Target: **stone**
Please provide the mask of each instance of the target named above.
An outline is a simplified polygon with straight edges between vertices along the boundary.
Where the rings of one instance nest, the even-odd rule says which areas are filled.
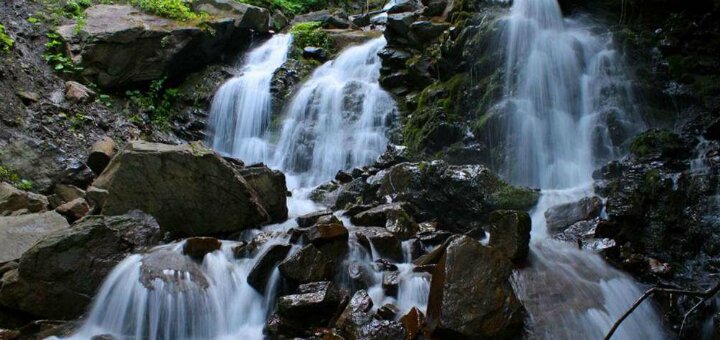
[[[207,13],[213,16],[221,18],[230,18],[234,20],[234,27],[250,29],[258,33],[267,33],[269,30],[270,19],[270,14],[268,10],[264,8],[247,4],[232,0],[200,0],[192,2],[194,9],[198,11]]]
[[[358,290],[353,296],[341,314],[336,323],[336,327],[345,335],[356,335],[364,325],[369,324],[373,319],[372,313],[373,304],[372,300],[365,290]]]
[[[209,280],[204,274],[199,264],[180,253],[173,250],[165,249],[161,249],[150,253],[143,257],[140,269],[140,276],[139,281],[148,289],[154,290],[159,288],[156,281],[158,280],[162,281],[165,287],[172,287],[172,289],[164,288],[174,292],[185,292],[193,290],[203,290],[209,287]]]
[[[335,224],[318,224],[308,229],[306,232],[307,237],[310,242],[316,246],[320,247],[328,243],[332,243],[336,241],[343,242],[347,242],[349,235],[348,230],[341,224],[333,223]]]
[[[598,217],[602,208],[602,200],[595,196],[591,197],[586,197],[576,202],[572,202],[552,207],[545,212],[547,231],[552,234],[561,232],[574,223],[585,220],[589,220]]]
[[[432,277],[428,306],[428,324],[434,335],[441,337],[468,338],[474,339],[483,338],[511,338],[522,334],[523,308],[509,281],[512,270],[512,264],[506,256],[493,248],[484,246],[474,239],[461,235],[449,244]]]
[[[66,217],[71,223],[85,216],[90,211],[90,207],[84,198],[78,198],[63,204],[59,206],[55,209],[58,213]]]
[[[269,280],[273,271],[280,262],[286,257],[292,246],[285,244],[277,244],[271,246],[262,254],[248,274],[247,280],[248,284],[262,294],[264,294]]]
[[[278,223],[286,221],[288,214],[287,201],[287,188],[284,174],[279,171],[270,169],[264,165],[260,164],[243,168],[239,170],[240,174],[255,192],[261,204],[271,218],[271,223]]]
[[[398,271],[384,271],[382,279],[382,286],[387,296],[396,296],[398,292],[398,288],[400,283],[400,277]]]
[[[324,216],[333,215],[332,210],[322,210],[310,213],[297,217],[296,220],[298,227],[302,229],[311,227],[316,223],[320,217]]]
[[[361,226],[371,226],[382,227],[386,226],[388,213],[392,211],[404,211],[408,204],[401,202],[383,204],[365,211],[359,213],[351,217],[351,221],[354,225]]]
[[[491,213],[490,218],[491,225],[489,245],[503,253],[512,261],[516,263],[522,263],[527,259],[529,252],[529,247],[531,227],[531,220],[529,214],[523,211],[500,210]]]
[[[15,212],[36,213],[46,211],[49,204],[48,198],[42,195],[26,191],[20,190],[8,183],[0,181],[0,215],[10,215]]]
[[[409,312],[400,319],[400,321],[403,325],[406,331],[406,339],[412,340],[421,339],[430,339],[431,335],[428,329],[427,322],[424,314],[414,306]]]
[[[87,216],[70,228],[62,228],[47,235],[25,252],[20,259],[18,270],[9,272],[4,276],[0,288],[0,304],[42,318],[70,320],[83,314],[105,278],[117,264],[131,254],[145,251],[158,244],[162,239],[162,234],[156,221],[150,216],[138,211],[133,211],[127,214],[118,216]],[[66,223],[65,219],[51,211],[56,215]]]
[[[396,42],[399,40],[402,42],[407,42],[408,36],[410,32],[410,28],[412,24],[416,21],[417,15],[413,13],[401,13],[397,14],[389,14],[387,17],[387,27],[385,35],[389,42],[391,41]]]
[[[289,24],[289,19],[279,10],[275,10],[271,18],[271,28],[276,31],[280,31],[284,28]]]
[[[423,10],[423,16],[430,17],[439,16],[443,14],[448,5],[448,0],[424,0],[422,4],[426,7]]]
[[[417,21],[412,23],[410,27],[411,32],[416,36],[418,40],[424,44],[430,43],[441,35],[448,29],[450,28],[450,24],[446,23],[437,23],[429,21]]]
[[[328,56],[326,51],[322,48],[309,46],[303,49],[302,53],[302,57],[306,59],[310,59],[319,61],[320,62],[324,62],[328,60]]]
[[[372,39],[382,36],[382,32],[375,30],[370,30],[366,31],[354,29],[325,29],[323,30],[330,40],[331,40],[334,51],[342,51],[348,47],[360,45]]]
[[[362,245],[369,251],[373,249],[383,257],[398,261],[402,261],[402,252],[401,241],[396,236],[389,232],[385,228],[375,227],[365,227],[363,228],[359,228],[353,233],[356,235],[358,242]]]
[[[76,199],[85,197],[85,191],[73,185],[61,184],[57,184],[54,189],[53,192],[59,197],[62,202],[68,202],[72,201]]]
[[[0,263],[19,259],[24,252],[31,248],[34,244],[45,236],[53,232],[60,230],[67,229],[69,225],[66,219],[54,211],[47,212],[28,214],[17,216],[0,216]]]
[[[289,295],[278,298],[277,309],[278,314],[290,320],[302,323],[306,327],[314,325],[323,325],[328,323],[335,313],[341,301],[341,294],[332,282],[327,281],[302,285],[299,288],[300,294]]]
[[[391,7],[387,9],[387,13],[390,14],[410,12],[414,12],[420,10],[423,6],[420,1],[412,0],[403,0],[397,1]]]
[[[222,242],[215,238],[209,237],[195,237],[186,239],[183,248],[183,254],[187,255],[197,260],[201,260],[208,254],[221,249],[222,245]]]
[[[42,99],[39,94],[29,91],[17,91],[16,94],[21,100],[25,105],[30,105],[39,101]]]
[[[96,175],[100,175],[107,166],[115,154],[116,148],[115,141],[111,138],[106,136],[94,143],[91,149],[86,162],[88,166]]]
[[[105,203],[109,195],[109,191],[92,186],[90,186],[86,192],[86,197],[88,202],[93,208],[98,207],[102,207]]]
[[[420,257],[413,261],[414,266],[422,266],[433,265],[437,264],[441,260],[443,255],[444,255],[448,245],[458,237],[456,236],[451,236],[446,239],[438,246],[428,253]]]
[[[384,320],[394,320],[399,312],[399,310],[397,306],[396,306],[392,304],[388,303],[380,307],[376,312],[378,316]]]
[[[340,183],[348,183],[353,180],[353,179],[352,175],[342,170],[339,170],[334,179]]]
[[[82,103],[91,101],[96,97],[96,92],[90,89],[84,85],[79,83],[75,81],[67,81],[65,84],[65,97],[67,101],[78,103]]]
[[[350,22],[357,27],[362,27],[369,26],[370,24],[370,15],[366,14],[357,14],[359,15],[354,15],[349,17]]]
[[[334,261],[326,256],[313,245],[309,243],[296,253],[290,256],[280,263],[279,269],[284,278],[297,285],[311,282],[329,280],[333,278],[335,265]]]
[[[235,232],[284,219],[285,208],[278,208],[279,192],[284,196],[287,191],[280,173],[253,169],[253,177],[262,171],[270,179],[253,178],[248,182],[242,176],[243,169],[238,165],[224,159],[198,142],[189,144],[171,145],[135,141],[129,143],[112,160],[106,169],[93,183],[94,187],[109,191],[100,208],[104,215],[118,215],[134,209],[139,209],[155,216],[163,230],[186,236],[203,236]],[[263,187],[264,198],[260,199],[250,183],[270,183],[277,186]],[[268,209],[264,208],[263,203],[269,204]],[[274,211],[274,216],[267,214]]]

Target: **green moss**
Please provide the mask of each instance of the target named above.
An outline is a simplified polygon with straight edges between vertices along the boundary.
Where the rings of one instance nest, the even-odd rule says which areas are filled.
[[[539,191],[528,188],[512,186],[506,183],[502,182],[497,190],[490,195],[489,200],[495,209],[520,210],[527,210],[533,207],[537,202],[539,198]]]
[[[200,18],[200,15],[192,10],[185,1],[181,0],[131,0],[131,3],[142,10],[159,16],[183,21],[196,20]]]
[[[32,182],[26,179],[22,179],[17,173],[8,168],[4,166],[0,165],[0,182],[5,182],[9,183],[19,189],[27,191],[32,189]]]
[[[310,46],[323,48],[328,51],[332,51],[332,41],[326,32],[321,29],[321,22],[301,22],[292,26],[289,31],[293,36],[293,43],[295,47],[301,50]]]
[[[300,14],[315,10],[323,9],[328,7],[328,0],[234,0],[239,2],[257,6],[280,10],[285,13],[290,14]]]
[[[632,142],[630,146],[630,151],[635,155],[639,157],[645,157],[655,155],[666,157],[669,157],[682,154],[687,149],[678,135],[670,131],[663,129],[653,129],[645,132],[636,137]]]
[[[14,40],[11,39],[6,33],[4,25],[0,24],[0,53],[5,53],[9,52],[12,48],[14,44]]]

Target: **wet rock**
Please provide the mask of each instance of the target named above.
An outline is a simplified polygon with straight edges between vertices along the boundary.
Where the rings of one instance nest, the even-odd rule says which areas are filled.
[[[512,261],[516,263],[522,263],[527,259],[529,252],[529,248],[531,225],[531,220],[529,214],[523,211],[517,211],[501,210],[491,213],[490,218],[492,225],[490,235],[489,245],[503,253]]]
[[[451,26],[447,23],[437,23],[429,21],[418,21],[411,24],[410,29],[415,36],[423,43],[428,43],[439,37],[444,32]]]
[[[95,92],[84,85],[74,81],[67,81],[65,84],[65,96],[66,100],[73,102],[87,102],[93,100],[96,95]]]
[[[298,227],[302,229],[310,227],[316,223],[320,217],[325,216],[332,215],[332,210],[322,210],[318,211],[297,217],[296,222],[298,223]]]
[[[332,42],[332,46],[335,51],[341,51],[349,47],[360,45],[370,40],[378,37],[382,35],[382,33],[376,30],[370,30],[366,31],[354,29],[325,29],[324,31]]]
[[[468,338],[498,338],[518,336],[522,332],[523,309],[510,284],[509,280],[512,270],[512,264],[504,254],[492,248],[483,246],[478,241],[462,235],[449,244],[432,277],[428,308],[428,324],[434,335]]]
[[[332,279],[335,265],[334,261],[326,256],[313,245],[309,244],[296,253],[281,262],[279,266],[280,273],[288,280],[295,284],[301,284]]]
[[[422,9],[423,5],[420,1],[412,0],[405,0],[401,1],[397,1],[394,5],[387,9],[387,13],[390,14],[409,12],[414,12]]]
[[[45,236],[53,232],[60,230],[67,229],[69,225],[65,218],[53,211],[49,212],[28,214],[17,216],[0,216],[0,263],[19,259],[24,252],[31,248],[34,244]]]
[[[586,197],[577,202],[573,202],[552,207],[545,212],[548,232],[552,234],[564,231],[564,229],[577,222],[585,220],[589,220],[599,216],[602,206],[602,200],[595,196],[591,197]]]
[[[163,249],[149,253],[143,257],[140,269],[140,282],[148,289],[158,289],[156,280],[163,281],[164,289],[174,292],[184,292],[190,290],[206,289],[209,285],[208,280],[203,273],[201,268],[196,262],[176,251]]]
[[[283,185],[272,187],[282,194],[265,187],[260,191],[267,195],[261,200],[252,186],[262,183],[279,184],[281,174],[270,171],[252,169],[252,177],[261,173],[271,178],[251,178],[250,183],[244,179],[239,165],[228,162],[199,143],[176,145],[156,144],[136,141],[130,143],[116,155],[103,173],[93,182],[94,187],[109,191],[101,207],[103,215],[114,215],[121,214],[133,209],[140,209],[154,215],[164,230],[187,236],[202,236],[228,232],[235,232],[285,218],[281,214],[285,209],[277,208],[280,195],[285,199],[284,193],[288,190]],[[277,215],[268,215],[269,210]],[[262,203],[268,203],[267,210]]]
[[[410,340],[423,339],[430,339],[431,337],[430,331],[428,330],[427,321],[423,313],[414,306],[407,314],[402,317],[400,321],[404,327],[406,331],[406,339]]]
[[[353,180],[353,176],[348,173],[344,171],[340,170],[336,175],[334,179],[340,183],[347,183]]]
[[[316,283],[306,284],[299,287],[300,294],[283,296],[278,299],[278,314],[283,317],[296,322],[300,322],[306,327],[314,325],[324,325],[328,323],[335,313],[342,298],[341,294],[332,282],[327,281]]]
[[[410,26],[417,20],[417,15],[413,13],[400,13],[398,14],[389,14],[387,17],[387,27],[384,34],[390,45],[406,45],[410,44],[412,38],[409,37],[410,31]]]
[[[422,4],[426,6],[425,7],[422,12],[424,16],[428,17],[432,17],[442,15],[445,11],[448,5],[448,0],[424,0]]]
[[[405,330],[401,323],[395,321],[381,320],[374,319],[368,324],[362,326],[355,336],[350,338],[359,339],[401,339],[405,337]]]
[[[349,235],[348,231],[342,224],[336,223],[330,224],[317,224],[310,228],[306,232],[307,237],[316,247],[321,247],[326,244],[337,242],[347,242]]]
[[[580,241],[580,248],[586,250],[591,251],[602,254],[609,257],[614,258],[619,250],[617,244],[614,240],[607,238],[588,238]]]
[[[400,277],[398,271],[384,271],[382,281],[382,286],[386,294],[386,295],[395,296],[397,295],[398,289],[400,282]]]
[[[419,230],[418,224],[413,219],[405,210],[392,210],[387,212],[387,218],[385,226],[386,230],[387,230],[402,240],[406,240],[415,236]]]
[[[361,27],[369,26],[370,24],[370,15],[366,14],[357,14],[359,15],[350,16],[349,19],[354,26]]]
[[[25,213],[36,213],[46,211],[49,204],[47,197],[30,192],[20,190],[8,183],[4,182],[0,182],[0,215],[7,215]]]
[[[286,221],[288,215],[287,202],[287,188],[284,173],[270,169],[264,165],[261,164],[243,168],[238,171],[243,178],[256,193],[260,203],[267,213],[270,215],[272,223],[278,223]]]
[[[63,204],[59,206],[55,209],[58,213],[66,217],[71,223],[85,216],[90,211],[90,207],[84,198],[78,198]]]
[[[363,326],[370,323],[373,319],[372,312],[373,303],[372,300],[365,290],[358,290],[353,296],[350,301],[341,314],[336,323],[336,327],[340,330],[342,334],[351,339],[357,339],[357,335]]]
[[[17,91],[16,94],[21,100],[25,105],[31,105],[31,104],[39,101],[42,99],[40,95],[34,92],[28,91]]]
[[[269,280],[275,267],[286,257],[292,246],[285,244],[271,245],[255,264],[249,273],[247,279],[248,284],[261,293],[265,292]]]
[[[305,335],[305,328],[303,324],[298,322],[295,322],[276,313],[273,313],[268,319],[266,323],[265,331],[271,338],[275,339],[300,337]]]
[[[289,24],[289,19],[279,10],[275,10],[271,18],[271,28],[276,31],[280,31],[284,28]]]
[[[351,182],[341,186],[333,193],[335,197],[333,205],[336,210],[342,210],[352,205],[372,203],[376,201],[376,195],[378,184],[374,183],[372,184],[362,178],[354,178]]]
[[[354,225],[361,226],[369,226],[384,227],[386,224],[388,219],[387,217],[389,212],[394,211],[399,211],[406,212],[405,208],[408,206],[407,203],[399,202],[394,203],[383,204],[352,216],[351,221]]]
[[[6,274],[0,287],[0,304],[21,311],[40,317],[56,319],[73,319],[82,314],[105,278],[116,265],[130,254],[144,251],[157,244],[162,238],[158,223],[150,216],[141,212],[135,211],[121,216],[88,216],[69,228],[64,228],[47,235],[21,256],[19,269],[14,276]]]
[[[438,246],[428,253],[420,257],[413,261],[414,266],[419,266],[434,265],[439,263],[445,253],[448,246],[451,242],[455,240],[459,236],[451,236],[446,239]]]
[[[202,260],[207,254],[221,249],[222,243],[218,239],[209,237],[195,237],[186,239],[183,248],[183,254],[187,255],[197,260]]]
[[[379,308],[376,312],[378,316],[384,320],[394,320],[399,312],[399,310],[397,306],[388,303]]]
[[[107,166],[114,155],[117,148],[115,142],[112,138],[106,136],[94,143],[91,149],[86,162],[88,166],[96,175],[100,175]]]
[[[326,51],[322,48],[309,46],[310,47],[305,47],[302,52],[302,57],[306,59],[316,60],[320,62],[324,62],[328,60],[328,56]]]
[[[402,249],[400,240],[394,235],[383,228],[377,227],[364,227],[354,231],[358,241],[362,245],[369,251],[373,249],[378,252],[381,256],[398,261],[402,261]]]

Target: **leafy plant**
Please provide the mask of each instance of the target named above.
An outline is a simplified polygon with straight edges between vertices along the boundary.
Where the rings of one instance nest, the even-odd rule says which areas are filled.
[[[14,40],[13,40],[6,34],[4,25],[0,24],[0,53],[5,53],[11,50],[14,44]]]
[[[82,67],[75,65],[71,58],[65,56],[63,48],[64,44],[61,40],[60,36],[57,33],[51,32],[47,34],[49,41],[45,44],[46,50],[43,56],[46,61],[57,71],[67,74],[77,74],[82,71]]]
[[[18,174],[8,168],[4,166],[0,165],[0,181],[7,182],[21,190],[32,190],[32,182],[28,180],[20,178]]]
[[[281,10],[286,13],[291,14],[299,14],[318,9],[325,8],[327,4],[327,0],[235,0],[239,2],[258,6]]]
[[[174,101],[179,97],[179,90],[174,88],[165,88],[164,84],[167,79],[163,78],[152,82],[149,87],[148,91],[144,93],[137,90],[125,92],[131,105],[137,108],[147,114],[150,123],[154,126],[161,129],[167,128],[170,120],[173,114],[172,105]],[[132,115],[131,120],[137,122],[141,121],[139,117]]]
[[[200,15],[196,13],[182,0],[131,0],[131,3],[144,11],[160,16],[183,21],[200,19]]]
[[[332,50],[332,42],[327,33],[321,30],[321,22],[302,22],[296,24],[291,27],[290,32],[293,36],[293,41],[296,47],[300,49],[310,46],[323,48],[329,51]]]

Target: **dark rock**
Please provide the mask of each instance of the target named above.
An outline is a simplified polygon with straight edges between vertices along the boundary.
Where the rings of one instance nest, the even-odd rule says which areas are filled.
[[[69,225],[66,219],[54,211],[49,212],[28,214],[17,216],[0,216],[0,263],[19,259],[21,255],[33,246],[37,242],[47,235],[54,232],[67,229]]]
[[[512,261],[516,263],[522,263],[527,259],[529,252],[529,248],[531,225],[531,220],[529,214],[523,211],[515,211],[502,210],[491,213],[490,218],[491,226],[489,245],[503,253]]]
[[[413,13],[401,13],[397,14],[389,14],[387,17],[387,27],[384,34],[390,45],[406,45],[410,43],[410,37],[409,37],[411,25],[416,21],[417,15]]]
[[[0,182],[0,216],[21,213],[34,213],[43,212],[47,210],[49,203],[47,197],[30,192],[20,190],[5,182]]]
[[[101,176],[93,183],[94,187],[109,191],[101,207],[103,215],[114,215],[121,214],[133,209],[141,209],[155,216],[163,229],[183,235],[202,236],[228,232],[235,232],[285,218],[286,208],[279,208],[280,196],[284,201],[286,189],[281,174],[263,169],[245,170],[251,172],[253,177],[248,182],[244,179],[238,165],[229,162],[198,143],[186,144],[177,146],[142,142],[131,142],[116,155]],[[258,187],[265,196],[262,200],[252,186]],[[270,177],[265,179],[254,177],[259,174]],[[263,203],[268,203],[268,208],[263,207]],[[275,212],[274,217],[267,212]]]
[[[445,253],[447,246],[454,240],[459,236],[450,236],[444,240],[441,244],[428,253],[420,257],[413,261],[413,265],[418,266],[435,265],[440,261]]]
[[[322,48],[309,46],[310,47],[305,47],[302,52],[302,57],[306,59],[310,59],[315,60],[322,62],[324,62],[328,60],[328,56],[326,51]]]
[[[61,204],[72,201],[76,199],[85,197],[86,193],[81,189],[75,186],[71,185],[61,184],[57,184],[53,190],[56,196],[57,195],[61,202]]]
[[[348,304],[336,322],[336,327],[340,330],[342,334],[351,339],[357,339],[357,335],[363,326],[370,323],[373,319],[372,312],[373,303],[370,297],[365,290],[358,290],[353,296]]]
[[[383,65],[387,65],[396,68],[400,68],[405,67],[407,62],[412,56],[411,52],[397,48],[387,47],[382,50],[378,54],[383,61]],[[399,151],[405,151],[407,149],[401,146],[389,145],[386,154],[390,152],[389,156],[382,155],[381,158],[385,158],[390,159],[395,158]],[[403,162],[409,161],[406,159],[402,159],[386,166],[387,167]],[[388,163],[387,161],[382,163]]]
[[[222,243],[218,239],[209,237],[194,237],[185,240],[185,243],[183,249],[183,253],[193,258],[198,260],[202,260],[207,254],[221,249]]]
[[[306,234],[309,240],[316,246],[320,247],[328,243],[332,243],[337,241],[342,242],[347,242],[349,235],[348,230],[340,223],[333,223],[331,224],[317,224],[307,230]]]
[[[332,210],[322,210],[316,212],[310,213],[296,218],[296,222],[298,223],[298,227],[302,229],[311,227],[316,223],[320,217],[325,216],[332,215]]]
[[[406,240],[415,236],[419,230],[419,226],[405,210],[391,210],[387,212],[385,228],[390,232],[402,240]]]
[[[523,308],[515,294],[509,280],[512,270],[512,264],[506,256],[492,248],[483,246],[477,241],[467,237],[461,236],[449,244],[432,277],[428,308],[428,323],[435,336],[450,336],[462,338],[501,338],[517,336],[522,332]]]
[[[196,11],[204,12],[216,17],[225,18],[230,18],[234,20],[234,26],[238,28],[250,29],[259,33],[267,33],[269,29],[270,18],[270,14],[267,9],[231,0],[198,0],[193,2],[193,6]]]
[[[161,234],[158,224],[151,216],[136,211],[125,215],[115,216],[87,216],[72,227],[56,231],[48,235],[23,254],[20,260],[19,270],[13,275],[5,274],[0,290],[0,304],[18,310],[40,317],[56,319],[72,319],[84,312],[86,307],[109,272],[122,260],[130,254],[144,251],[160,242]]]
[[[400,211],[404,212],[407,205],[406,203],[398,202],[394,203],[390,203],[381,205],[359,213],[351,217],[351,221],[354,225],[361,226],[371,226],[384,227],[387,222],[389,212],[393,211],[395,212]]]
[[[409,12],[414,12],[420,10],[423,6],[419,1],[413,0],[400,0],[402,1],[397,1],[394,5],[387,10],[387,14],[391,14]]]
[[[321,252],[314,245],[309,244],[296,253],[281,262],[279,266],[280,273],[288,280],[295,284],[301,284],[332,279],[334,272],[335,263]]]
[[[323,325],[327,324],[333,316],[342,298],[340,293],[332,282],[317,283],[302,285],[299,288],[300,294],[283,296],[278,299],[278,314],[290,320],[302,323],[305,327]]]
[[[546,223],[548,232],[552,234],[561,232],[574,223],[585,220],[589,220],[599,216],[602,206],[602,200],[594,195],[593,197],[586,197],[577,202],[566,203],[558,206],[552,207],[545,212]]]
[[[387,295],[393,296],[397,295],[400,282],[399,271],[384,271],[382,281],[382,286]]]
[[[425,339],[431,339],[431,335],[427,325],[427,321],[424,314],[414,306],[407,314],[402,317],[400,321],[403,325],[406,331],[406,339],[412,340]]]
[[[410,29],[413,34],[423,43],[426,44],[432,41],[437,38],[451,26],[447,23],[437,23],[429,21],[418,21],[411,24]]]
[[[264,165],[260,164],[242,168],[238,171],[242,177],[255,192],[261,205],[270,216],[272,223],[278,223],[286,221],[288,214],[287,201],[287,188],[284,174],[279,171],[270,169]]]
[[[397,306],[388,303],[384,305],[377,310],[377,315],[381,318],[385,320],[394,320],[399,312],[399,310]]]
[[[400,240],[394,235],[383,228],[377,227],[367,227],[363,228],[360,228],[354,232],[357,238],[358,242],[369,250],[373,249],[378,252],[380,256],[386,257],[393,260],[400,261],[402,260],[402,249]]]
[[[275,267],[286,257],[292,246],[284,244],[271,245],[255,264],[249,273],[247,279],[248,284],[254,288],[260,293],[264,293],[266,289],[269,280]]]
[[[104,137],[93,144],[89,155],[86,162],[88,166],[96,175],[100,175],[107,166],[114,155],[116,151],[116,145],[113,139],[109,137]]]
[[[432,17],[442,15],[445,11],[448,5],[448,0],[424,0],[422,5],[426,5],[422,12],[424,16],[428,17]]]
[[[345,171],[339,170],[334,179],[340,183],[347,183],[353,180],[353,177]]]
[[[366,14],[357,14],[359,15],[350,16],[349,19],[354,26],[361,27],[369,26],[370,24],[370,15]]]
[[[164,289],[174,292],[185,292],[189,290],[205,290],[209,285],[208,277],[207,279],[198,264],[187,257],[175,251],[162,249],[151,253],[143,257],[140,269],[140,282],[148,289],[158,289],[156,279],[163,282]]]

